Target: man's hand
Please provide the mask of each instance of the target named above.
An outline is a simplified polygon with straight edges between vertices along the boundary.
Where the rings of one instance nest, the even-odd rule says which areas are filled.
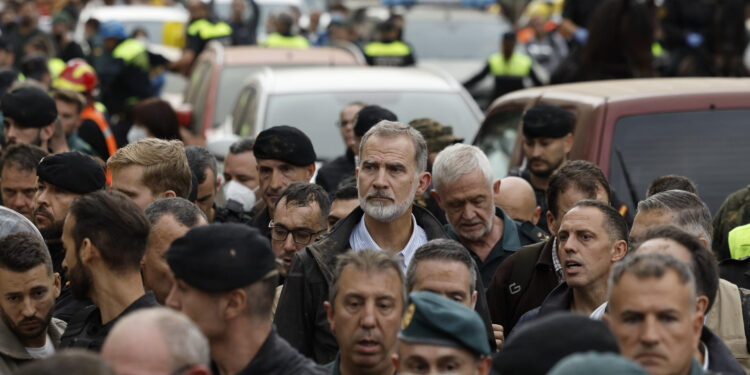
[[[496,324],[492,324],[492,327],[495,341],[496,341],[497,350],[499,351],[502,347],[504,342],[505,337],[504,336],[504,330],[503,326]]]

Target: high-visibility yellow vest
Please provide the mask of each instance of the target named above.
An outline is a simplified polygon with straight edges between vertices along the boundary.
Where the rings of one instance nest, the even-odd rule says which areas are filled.
[[[287,48],[306,49],[310,47],[308,40],[303,37],[298,35],[294,36],[286,36],[279,33],[273,33],[268,36],[263,44],[264,46],[274,48]]]
[[[149,58],[145,46],[141,41],[133,39],[126,39],[117,46],[112,53],[113,57],[121,59],[127,64],[135,65],[147,72],[150,68]]]
[[[227,23],[220,21],[214,23],[204,18],[192,22],[188,27],[187,32],[188,36],[197,36],[203,40],[207,40],[231,36],[232,32],[232,28]]]
[[[525,77],[529,75],[532,63],[531,57],[518,53],[513,53],[509,61],[506,61],[501,53],[494,53],[489,57],[488,61],[490,68],[490,72],[495,76],[512,76]]]
[[[48,69],[50,73],[51,79],[53,80],[59,76],[65,68],[66,67],[66,63],[61,59],[57,58],[53,58],[48,60]]]
[[[408,56],[411,52],[411,48],[406,44],[400,41],[395,41],[386,43],[377,41],[369,43],[365,46],[364,53],[368,56]]]

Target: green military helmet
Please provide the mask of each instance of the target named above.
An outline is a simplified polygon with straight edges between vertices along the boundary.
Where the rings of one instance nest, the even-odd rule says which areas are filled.
[[[449,146],[456,143],[461,143],[464,139],[453,134],[453,130],[451,126],[445,125],[433,119],[427,118],[416,118],[408,124],[420,132],[424,138],[427,144],[429,153],[436,153]]]

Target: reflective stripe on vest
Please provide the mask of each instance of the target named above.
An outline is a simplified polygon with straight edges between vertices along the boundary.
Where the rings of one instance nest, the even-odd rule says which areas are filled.
[[[404,43],[399,41],[388,42],[390,43],[376,42],[372,42],[367,44],[364,51],[366,55],[371,56],[408,56],[411,52],[410,47]]]
[[[117,150],[117,146],[115,138],[108,124],[101,113],[97,111],[94,105],[89,105],[82,111],[81,116],[82,119],[90,119],[96,123],[104,138],[109,156],[113,155]]]
[[[506,62],[501,53],[494,53],[489,57],[488,61],[490,68],[490,72],[495,76],[514,76],[525,77],[529,75],[532,63],[532,59],[527,56],[519,53],[515,53],[511,56],[510,61]]]
[[[267,47],[278,48],[290,48],[305,49],[309,48],[309,42],[303,37],[298,35],[294,36],[285,36],[279,33],[273,33],[268,36],[263,44]]]
[[[223,22],[212,23],[206,19],[200,19],[191,23],[188,27],[187,34],[191,36],[197,36],[201,39],[206,40],[230,36],[232,33],[232,28],[227,23]]]
[[[148,72],[150,66],[148,56],[145,45],[140,41],[133,39],[126,39],[117,46],[111,55],[116,58],[122,59],[125,63],[134,65]]]

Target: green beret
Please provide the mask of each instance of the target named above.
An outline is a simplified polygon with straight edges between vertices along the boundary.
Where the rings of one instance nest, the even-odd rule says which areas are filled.
[[[467,350],[480,357],[491,354],[484,323],[478,314],[473,310],[455,301],[431,292],[418,291],[410,293],[406,311],[403,318],[401,330],[398,335],[399,339],[408,343],[455,347]]]

